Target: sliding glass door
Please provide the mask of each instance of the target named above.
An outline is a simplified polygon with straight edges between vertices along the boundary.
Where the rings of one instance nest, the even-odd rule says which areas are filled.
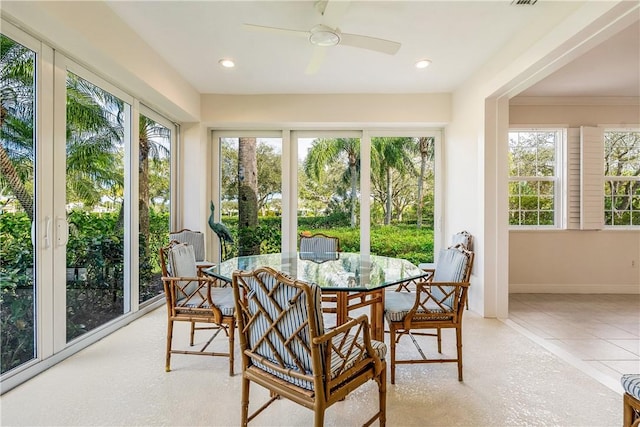
[[[125,151],[131,136],[126,133],[130,126],[131,106],[112,93],[68,70],[66,80],[66,152],[65,217],[55,220],[67,223],[68,237],[66,244],[66,336],[69,341],[125,313],[124,273],[125,269],[125,225],[124,220],[125,198]]]
[[[282,161],[283,143],[280,133],[268,132],[236,132],[214,132],[215,146],[214,164],[218,165],[214,180],[214,193],[218,196],[212,198],[208,232],[212,237],[220,260],[242,255],[277,253],[281,251],[282,205]]]
[[[431,132],[414,133],[392,132],[374,133],[382,136],[371,136],[371,205],[370,209],[371,233],[371,254],[404,258],[416,264],[423,262],[433,262],[434,252],[434,231],[436,208],[436,146],[438,134]]]
[[[361,192],[360,188],[361,172],[361,132],[317,132],[295,132],[293,142],[297,147],[297,236],[301,233],[321,233],[332,236],[339,237],[341,250],[348,252],[360,252],[360,222]]]
[[[3,392],[122,326],[133,312],[154,308],[161,301],[162,289],[157,258],[158,248],[168,242],[171,201],[171,150],[175,143],[175,125],[143,106],[131,96],[50,47],[3,20],[0,38],[1,96],[0,137],[0,333],[1,386]]]
[[[36,308],[37,294],[36,275],[38,258],[31,238],[36,235],[37,223],[35,201],[39,189],[36,185],[37,158],[36,123],[36,64],[39,59],[36,52],[15,39],[1,34],[0,39],[0,56],[2,97],[0,123],[1,129],[0,152],[0,346],[1,374],[36,358]],[[50,231],[51,218],[47,218],[44,225]],[[50,245],[50,240],[44,244]]]

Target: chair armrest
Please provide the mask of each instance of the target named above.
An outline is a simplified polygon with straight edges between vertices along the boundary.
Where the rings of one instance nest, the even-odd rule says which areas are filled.
[[[384,367],[380,358],[372,347],[368,319],[366,315],[362,315],[335,328],[321,336],[313,338],[314,345],[326,345],[325,360],[325,366],[331,366],[332,362],[332,353],[340,359],[338,363],[333,362],[338,368],[331,373],[335,376],[341,375],[346,372],[352,367],[351,361],[355,358],[357,360],[368,360],[373,361],[375,368],[375,372],[379,373]],[[363,354],[367,356],[362,358]]]
[[[362,315],[353,319],[331,330],[320,336],[314,338],[314,344],[322,344],[330,340],[337,335],[342,333],[349,334],[353,328],[358,327],[355,334],[350,334],[357,337],[360,336],[364,337],[366,334],[366,340],[370,341],[370,332],[367,315]]]
[[[414,305],[404,318],[405,327],[411,329],[411,322],[422,320],[450,318],[454,320],[458,317],[461,316],[467,296],[467,292],[470,285],[468,282],[435,282],[428,281],[416,283],[416,292]]]
[[[206,276],[200,277],[165,277],[162,278],[168,309],[175,315],[181,311],[188,312],[212,313],[217,323],[222,322],[222,312],[214,303],[211,290],[213,287],[217,287],[218,279]]]

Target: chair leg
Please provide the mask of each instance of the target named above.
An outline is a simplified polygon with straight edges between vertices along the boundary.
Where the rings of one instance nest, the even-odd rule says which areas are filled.
[[[391,361],[390,365],[391,377],[391,384],[395,384],[395,368],[396,362],[395,364],[396,358],[396,331],[394,326],[391,323],[389,328],[390,332],[390,351]]]
[[[458,377],[459,381],[463,381],[463,377],[462,354],[462,336],[461,325],[459,325],[456,329],[456,333],[457,355]]]
[[[249,399],[250,385],[250,381],[243,376],[242,383],[241,409],[241,426],[246,427],[248,424],[248,415]]]
[[[384,427],[386,423],[386,367],[380,372],[379,395],[379,409],[380,413],[379,422],[380,427]]]
[[[167,336],[166,343],[166,353],[165,370],[166,372],[170,372],[170,362],[171,354],[172,342],[173,322],[172,320],[168,320]]]
[[[442,353],[442,348],[441,350],[442,343],[441,332],[441,328],[437,328],[437,343],[438,353]]]
[[[190,339],[190,345],[193,346],[194,344],[195,325],[195,322],[191,322]]]
[[[229,375],[232,376],[234,375],[234,340],[235,324],[235,320],[231,320],[229,327]]]
[[[325,408],[316,408],[314,414],[314,427],[324,427],[324,414]]]

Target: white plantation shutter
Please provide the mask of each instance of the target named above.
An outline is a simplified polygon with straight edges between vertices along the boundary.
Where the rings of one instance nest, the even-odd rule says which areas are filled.
[[[581,179],[580,154],[580,128],[569,128],[567,132],[567,219],[566,223],[568,229],[580,229],[581,222],[580,205],[580,195],[581,191],[580,186]]]
[[[588,127],[580,127],[580,162],[581,166],[580,173],[580,228],[586,230],[595,230],[603,228],[604,222],[604,133],[602,128]]]

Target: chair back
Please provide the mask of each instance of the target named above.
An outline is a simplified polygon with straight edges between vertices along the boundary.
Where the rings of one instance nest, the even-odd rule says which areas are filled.
[[[180,243],[176,241],[172,241],[167,247],[160,249],[160,259],[163,276],[170,277],[183,277],[192,279],[198,276],[195,258],[194,246],[184,243]],[[185,295],[179,295],[178,299],[191,293],[192,289],[198,286],[197,281],[187,285],[184,291]]]
[[[339,238],[326,235],[322,233],[318,233],[311,235],[307,235],[301,234],[300,237],[299,251],[301,252],[318,254],[319,253],[331,253],[340,252],[340,245]]]
[[[473,251],[472,247],[473,239],[472,235],[466,231],[462,231],[457,233],[452,236],[451,245],[452,246],[462,245],[466,250]]]
[[[201,262],[205,260],[205,256],[204,233],[197,231],[193,231],[189,229],[182,229],[182,230],[170,232],[169,236],[170,240],[174,240],[182,243],[186,243],[190,244],[193,248],[196,262]]]
[[[469,282],[473,263],[474,253],[460,246],[454,246],[441,251],[438,260],[432,282]],[[452,308],[453,305],[453,294],[443,301]],[[438,294],[438,289],[434,289],[434,294]]]
[[[314,338],[324,333],[321,308],[321,289],[315,285],[295,280],[268,267],[263,267],[250,272],[237,271],[233,273],[233,287],[238,319],[238,329],[241,333],[240,341],[245,369],[254,366],[297,386],[314,391],[314,373],[320,376],[322,371],[323,357],[319,346],[313,343]]]

